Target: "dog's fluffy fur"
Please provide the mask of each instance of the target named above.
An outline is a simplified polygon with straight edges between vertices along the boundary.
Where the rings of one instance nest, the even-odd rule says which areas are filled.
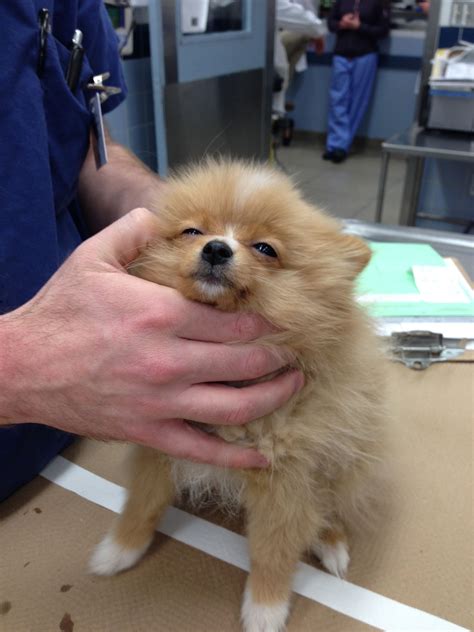
[[[214,432],[227,441],[256,447],[272,463],[268,469],[234,471],[177,460],[144,447],[134,447],[133,470],[127,506],[114,529],[96,551],[90,565],[96,573],[111,574],[133,565],[146,550],[162,512],[184,488],[194,500],[213,492],[217,502],[245,507],[251,567],[242,607],[242,621],[245,632],[275,632],[285,629],[293,572],[303,551],[312,550],[330,572],[344,577],[349,561],[345,524],[371,519],[370,507],[383,459],[383,369],[369,323],[353,299],[353,281],[370,259],[370,249],[358,238],[342,234],[337,222],[305,202],[286,176],[266,167],[227,161],[208,162],[171,178],[166,197],[157,214],[160,239],[147,247],[133,267],[133,274],[180,290],[187,298],[214,305],[221,310],[241,310],[261,314],[279,329],[264,341],[266,345],[289,348],[305,377],[305,387],[279,411],[244,426],[214,427]],[[209,277],[201,258],[202,249],[212,238],[226,242],[234,250],[232,260],[222,268],[217,279]],[[273,257],[257,251],[254,244],[269,243],[279,256]],[[202,234],[182,233],[189,228],[197,228]]]

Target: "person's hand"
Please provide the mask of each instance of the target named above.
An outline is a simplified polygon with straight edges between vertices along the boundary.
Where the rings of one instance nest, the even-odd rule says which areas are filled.
[[[352,13],[346,13],[348,14],[344,14],[339,22],[339,29],[343,29],[343,30],[352,28],[351,25],[351,21],[354,14]]]
[[[266,461],[256,451],[228,444],[189,425],[184,420],[216,424],[242,424],[271,412],[282,405],[303,386],[303,375],[297,371],[287,372],[267,382],[238,389],[215,382],[252,379],[271,373],[289,362],[254,343],[234,345],[219,344],[234,341],[251,341],[270,331],[270,326],[254,315],[222,313],[210,307],[188,301],[174,290],[128,275],[124,267],[154,235],[155,223],[152,214],[144,209],[136,209],[81,245],[31,301],[17,310],[0,318],[1,341],[8,346],[2,349],[1,368],[0,416],[4,422],[39,422],[81,435],[104,439],[118,439],[144,444],[178,457],[234,467],[266,466]]]
[[[319,37],[321,38],[317,38],[313,39],[313,43],[315,52],[318,56],[324,53],[324,49],[325,43],[324,37]]]
[[[346,13],[341,19],[339,23],[339,28],[345,30],[356,30],[360,28],[360,18],[359,13]]]
[[[361,24],[360,20],[360,16],[359,13],[352,13],[354,14],[350,14],[350,16],[347,21],[347,26],[346,28],[354,30],[358,30],[359,29]]]

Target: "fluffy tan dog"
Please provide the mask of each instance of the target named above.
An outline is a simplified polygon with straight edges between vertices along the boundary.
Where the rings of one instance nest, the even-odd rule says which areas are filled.
[[[243,427],[212,427],[212,432],[228,441],[256,447],[272,463],[267,470],[229,470],[175,459],[144,447],[134,447],[128,502],[116,525],[96,550],[90,564],[93,571],[107,576],[131,566],[143,555],[152,540],[157,522],[167,506],[185,489],[195,501],[211,492],[218,503],[245,507],[251,567],[242,607],[242,621],[245,632],[275,632],[283,630],[288,614],[293,572],[302,553],[311,549],[330,572],[344,577],[350,560],[345,525],[364,518],[370,520],[370,506],[379,476],[377,467],[383,459],[383,370],[370,326],[353,299],[354,279],[367,263],[371,252],[360,239],[342,234],[337,222],[304,201],[285,175],[265,167],[240,162],[211,162],[188,170],[170,181],[165,201],[157,214],[161,238],[146,249],[133,267],[133,274],[179,290],[188,298],[214,305],[221,310],[243,310],[261,314],[280,330],[263,343],[292,351],[292,365],[304,371],[306,386],[280,410]]]

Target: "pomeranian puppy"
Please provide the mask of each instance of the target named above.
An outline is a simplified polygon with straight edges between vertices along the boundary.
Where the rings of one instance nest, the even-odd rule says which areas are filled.
[[[265,470],[232,470],[175,459],[148,448],[133,446],[132,473],[127,504],[117,523],[95,551],[89,567],[97,574],[110,575],[136,564],[149,546],[161,514],[183,490],[195,500],[212,492],[217,503],[244,507],[251,565],[240,616],[245,632],[278,632],[284,629],[288,614],[293,572],[304,551],[314,552],[327,570],[343,578],[350,562],[346,525],[371,519],[370,509],[378,477],[378,464],[383,461],[383,369],[371,326],[353,299],[354,280],[370,259],[370,250],[362,240],[342,233],[338,222],[304,201],[287,177],[269,167],[230,161],[210,161],[186,170],[169,181],[166,197],[156,214],[160,238],[145,249],[130,271],[135,275],[179,290],[185,297],[227,310],[259,313],[278,329],[261,343],[292,351],[293,365],[305,374],[305,387],[280,410],[242,427],[212,426],[212,432],[225,440],[257,448],[271,463]]]

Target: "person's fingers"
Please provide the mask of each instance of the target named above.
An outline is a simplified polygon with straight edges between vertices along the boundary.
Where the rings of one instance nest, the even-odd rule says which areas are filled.
[[[267,467],[269,463],[260,453],[255,450],[228,443],[217,437],[211,436],[187,424],[184,420],[176,419],[157,422],[156,426],[148,423],[139,433],[136,440],[150,447],[156,448],[165,453],[175,457],[224,467],[239,468],[258,468]]]
[[[186,309],[175,330],[175,334],[182,338],[207,342],[230,342],[255,340],[263,335],[277,331],[274,327],[262,318],[253,314],[245,313],[233,313],[223,312],[211,307],[186,300]]]
[[[223,425],[236,425],[243,424],[267,415],[283,405],[286,401],[302,388],[304,381],[303,374],[299,371],[293,370],[266,382],[240,388],[236,388],[219,384],[202,384],[193,386],[182,393],[174,404],[177,416],[199,422]]]
[[[228,345],[216,343],[208,343],[189,341],[182,341],[182,354],[186,361],[183,365],[188,383],[193,384],[216,382],[234,382],[258,379],[270,374],[290,364],[294,358],[289,352],[281,348],[267,348],[256,343],[249,345]]]
[[[157,223],[156,218],[151,212],[144,208],[136,208],[131,211],[107,227],[84,243],[84,248],[93,253],[94,257],[106,262],[117,268],[122,269],[138,256],[139,252],[150,241],[157,236]]]

